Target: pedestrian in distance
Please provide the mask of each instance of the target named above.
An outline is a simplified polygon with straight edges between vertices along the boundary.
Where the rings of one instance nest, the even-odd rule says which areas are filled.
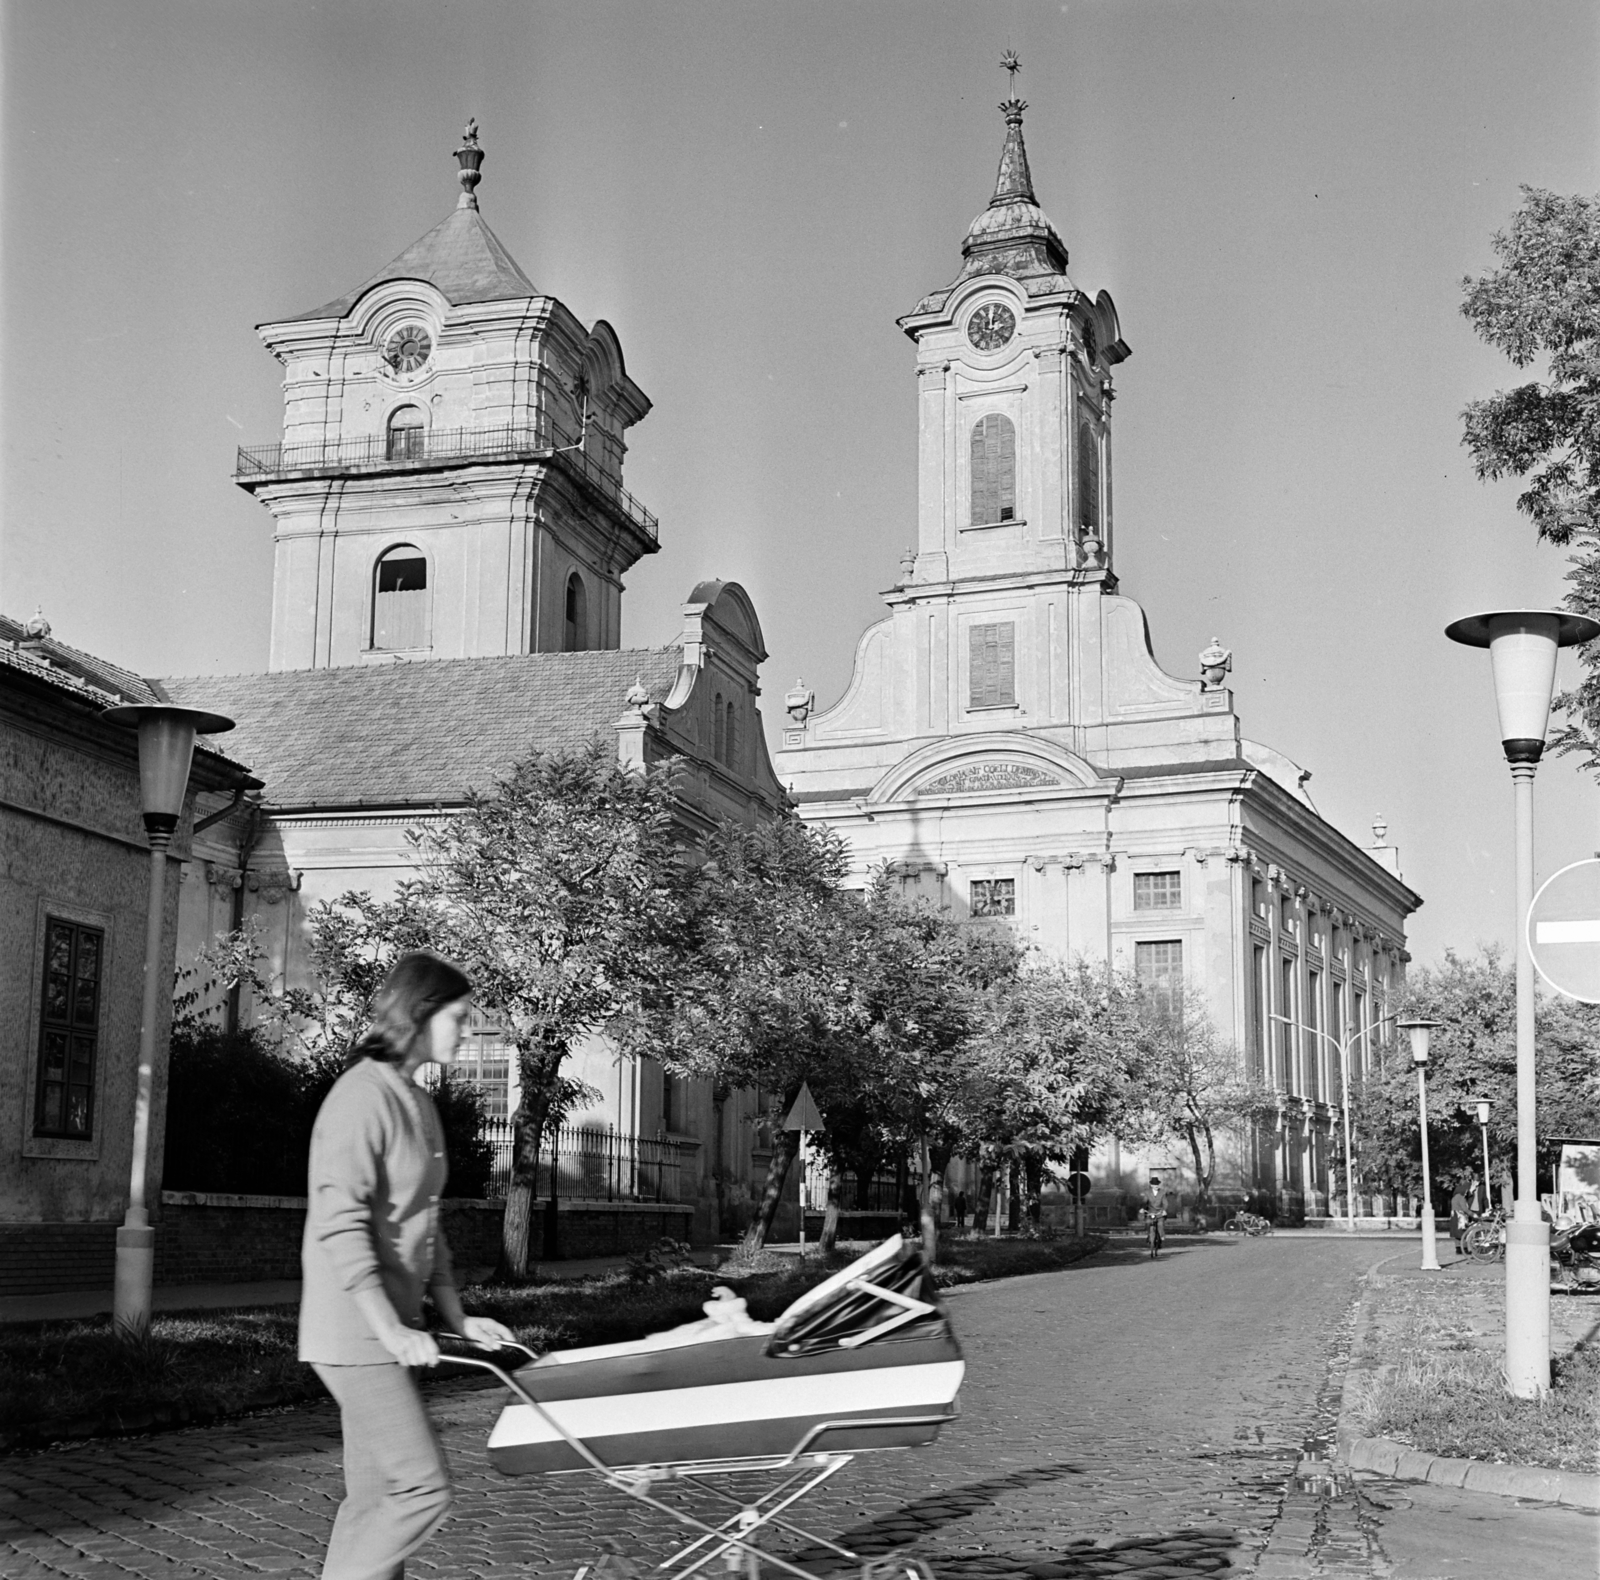
[[[1465,1193],[1462,1181],[1458,1179],[1450,1203],[1452,1237],[1455,1245],[1455,1253],[1458,1258],[1465,1254],[1464,1238],[1472,1220],[1471,1206]]]
[[[952,1200],[952,1206],[958,1230],[964,1231],[966,1226],[967,1206],[967,1198],[964,1189],[958,1189],[954,1194]]]
[[[495,1348],[515,1337],[497,1321],[465,1317],[455,1287],[439,1209],[448,1169],[442,1127],[431,1098],[413,1079],[429,1061],[448,1067],[456,1055],[469,1007],[471,982],[458,967],[429,952],[416,951],[399,958],[374,997],[372,1022],[318,1112],[311,1141],[298,1356],[312,1365],[340,1408],[346,1495],[337,1512],[322,1571],[323,1580],[401,1580],[404,1562],[441,1523],[452,1500],[447,1468],[412,1371],[438,1364],[438,1345],[422,1324],[424,1291],[449,1329],[475,1343]]]

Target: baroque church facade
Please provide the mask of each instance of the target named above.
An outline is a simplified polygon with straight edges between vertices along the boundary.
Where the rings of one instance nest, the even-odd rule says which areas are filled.
[[[275,982],[306,985],[310,909],[354,890],[385,898],[416,869],[408,831],[449,816],[532,751],[576,750],[598,735],[625,765],[677,759],[680,833],[691,844],[722,820],[755,821],[777,815],[787,801],[771,769],[758,701],[764,643],[754,606],[738,584],[702,580],[687,595],[679,638],[662,648],[621,647],[623,576],[659,543],[657,519],[622,486],[627,431],[650,411],[608,323],[583,324],[556,298],[535,288],[482,218],[477,195],[484,155],[472,125],[456,155],[461,194],[448,217],[358,288],[310,311],[260,325],[260,338],[285,371],[283,439],[240,450],[235,481],[271,512],[275,551],[270,669],[261,673],[156,681],[164,698],[220,711],[238,721],[227,747],[264,785],[196,835],[181,891],[179,961],[250,918]],[[703,1241],[739,1218],[758,1134],[755,1093],[714,1094],[705,1083],[677,1083],[590,1038],[568,1069],[600,1095],[595,1107],[570,1118],[625,1163],[640,1137],[671,1143],[672,1195],[693,1207],[692,1232]],[[501,1116],[517,1103],[516,1061],[505,1029],[476,1016],[462,1059]]]
[[[1270,1193],[1287,1214],[1326,1211],[1343,1093],[1338,1046],[1349,1047],[1357,1079],[1375,1057],[1404,972],[1406,918],[1422,901],[1400,878],[1392,847],[1362,849],[1319,816],[1304,790],[1309,773],[1243,735],[1220,645],[1201,653],[1198,678],[1173,677],[1155,663],[1143,611],[1117,585],[1112,454],[1113,371],[1130,355],[1110,294],[1081,291],[1069,277],[1067,248],[1036,200],[1023,137],[1023,101],[1004,102],[1005,133],[995,192],[964,238],[960,272],[898,322],[914,344],[919,453],[916,548],[903,557],[885,618],[861,635],[845,695],[822,711],[802,682],[790,694],[774,768],[802,814],[846,838],[859,877],[887,865],[907,889],[963,915],[998,919],[1050,956],[1108,961],[1138,974],[1158,998],[1202,995],[1219,1035],[1276,1096],[1275,1110],[1214,1183],[1225,1190]],[[1126,1157],[1114,1143],[1091,1159],[1093,1218],[1113,1220],[1153,1166],[1173,1185],[1193,1172],[1180,1154]]]

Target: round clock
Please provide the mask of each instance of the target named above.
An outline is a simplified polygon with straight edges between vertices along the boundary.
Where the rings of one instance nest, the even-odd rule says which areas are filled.
[[[1015,331],[1015,316],[1009,308],[999,303],[989,303],[978,308],[968,321],[967,330],[968,337],[973,346],[980,351],[994,351],[1006,345]]]
[[[384,344],[383,360],[394,373],[413,373],[424,366],[431,354],[432,340],[428,330],[419,323],[405,323],[390,333]]]

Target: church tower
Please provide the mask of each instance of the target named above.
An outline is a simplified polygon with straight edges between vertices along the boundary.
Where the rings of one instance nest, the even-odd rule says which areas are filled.
[[[604,320],[587,329],[561,302],[536,290],[483,219],[476,196],[484,155],[472,122],[455,154],[462,191],[451,215],[357,289],[307,313],[261,325],[259,335],[285,369],[282,443],[240,450],[236,481],[273,512],[276,549],[270,668],[278,670],[620,647],[622,575],[657,544],[657,519],[621,486],[626,431],[648,413],[651,403],[628,376],[618,338]]]
[[[1111,369],[1129,355],[1108,292],[1091,301],[1068,277],[1068,249],[1035,198],[1022,131],[1025,103],[1013,94],[1001,105],[1006,131],[994,196],[970,226],[962,247],[963,266],[952,284],[927,296],[899,323],[917,345],[920,439],[918,544],[911,586],[956,586],[977,579],[1062,575],[1112,588],[1110,461]]]

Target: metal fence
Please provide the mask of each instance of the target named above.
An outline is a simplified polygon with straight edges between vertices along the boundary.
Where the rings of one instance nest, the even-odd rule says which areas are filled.
[[[390,433],[294,444],[277,443],[238,449],[235,476],[239,482],[249,484],[287,476],[312,476],[357,468],[422,470],[440,463],[509,460],[547,460],[567,469],[610,500],[654,542],[658,536],[658,519],[612,477],[584,450],[583,445],[546,417],[534,424],[481,429],[407,430],[401,439]]]
[[[549,1199],[553,1173],[557,1198],[571,1201],[646,1201],[674,1203],[689,1200],[693,1146],[664,1136],[640,1137],[625,1135],[599,1126],[561,1126],[552,1137],[547,1133],[539,1158],[535,1186],[536,1199]],[[492,1199],[503,1199],[508,1192],[512,1158],[513,1128],[509,1119],[489,1119],[482,1132],[495,1148],[495,1164],[487,1194]]]
[[[857,1175],[848,1173],[840,1177],[837,1183],[840,1212],[899,1212],[899,1196],[895,1172],[891,1169],[878,1171],[867,1183],[864,1193]],[[820,1212],[826,1210],[830,1180],[826,1165],[814,1162],[808,1170],[805,1193],[807,1211]]]

